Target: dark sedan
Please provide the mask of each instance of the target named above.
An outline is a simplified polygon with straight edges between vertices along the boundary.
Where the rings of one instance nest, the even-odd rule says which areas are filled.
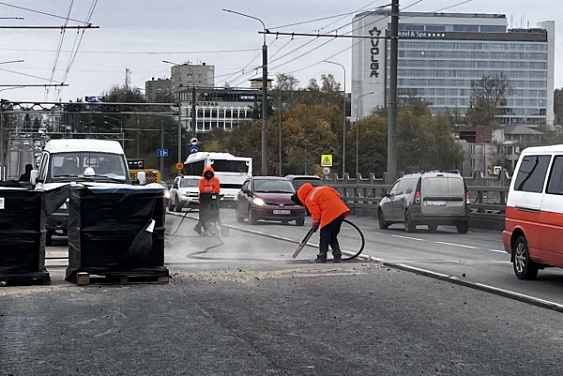
[[[243,222],[246,217],[251,224],[256,224],[258,220],[280,221],[285,224],[294,221],[299,226],[303,226],[305,218],[305,208],[292,202],[291,197],[295,192],[295,189],[288,179],[280,177],[254,177],[246,180],[238,194],[237,201],[236,216],[238,222]]]

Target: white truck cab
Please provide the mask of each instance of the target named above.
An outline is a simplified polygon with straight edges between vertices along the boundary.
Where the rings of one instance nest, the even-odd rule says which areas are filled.
[[[31,179],[36,188],[48,190],[76,182],[131,184],[131,180],[124,151],[118,141],[83,139],[62,139],[48,141],[42,153],[38,170],[32,172]],[[63,236],[67,234],[68,224],[68,210],[65,202],[57,212],[47,217],[46,227],[47,233],[47,243],[51,243],[51,237],[55,231],[61,231]]]

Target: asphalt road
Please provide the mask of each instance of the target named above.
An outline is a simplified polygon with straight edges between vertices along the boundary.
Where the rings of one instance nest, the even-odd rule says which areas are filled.
[[[308,246],[295,261],[290,256],[308,228],[273,224],[254,225],[235,223],[232,211],[223,211],[223,220],[231,226],[231,236],[222,239],[199,237],[191,230],[196,221],[169,215],[167,221],[166,263],[173,277],[169,285],[139,285],[78,287],[63,281],[65,242],[55,238],[57,246],[49,247],[48,256],[62,258],[48,260],[53,281],[51,286],[0,287],[0,375],[142,375],[165,374],[208,375],[502,375],[560,375],[563,371],[560,350],[563,340],[563,317],[561,313],[474,289],[384,266],[376,262],[356,261],[338,264],[312,264],[316,248]],[[423,231],[407,236],[423,240],[405,239],[402,229],[379,231],[373,218],[353,218],[362,227],[368,241],[365,253],[378,258],[460,274],[465,269],[466,278],[480,280],[498,270],[499,279],[515,287],[521,285],[511,273],[508,256],[491,250],[501,250],[499,234],[483,232],[458,235],[447,227],[434,234]],[[548,285],[560,283],[563,278],[556,269],[541,273],[535,284],[542,291]],[[350,228],[344,228],[341,239],[351,251],[357,244]]]

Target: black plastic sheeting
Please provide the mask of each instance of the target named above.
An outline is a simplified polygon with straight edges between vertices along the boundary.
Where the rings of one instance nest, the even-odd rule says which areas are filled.
[[[49,275],[45,269],[45,200],[46,192],[19,188],[0,188],[0,280],[3,281],[40,279],[44,281],[49,281]]]
[[[164,194],[162,186],[153,184],[145,187],[116,185],[95,186],[83,185],[70,187],[69,214],[69,264],[66,275],[67,280],[74,279],[77,272],[84,272],[101,275],[157,276],[168,275],[168,270],[164,266]]]

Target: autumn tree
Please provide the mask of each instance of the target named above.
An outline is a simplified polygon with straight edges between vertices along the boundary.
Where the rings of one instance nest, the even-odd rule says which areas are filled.
[[[502,73],[499,75],[485,75],[479,80],[472,81],[471,86],[471,94],[470,103],[465,115],[470,125],[476,126],[480,125],[493,126],[498,126],[498,122],[496,122],[495,117],[501,114],[501,108],[506,105],[506,101],[505,96],[511,88],[507,76]]]

